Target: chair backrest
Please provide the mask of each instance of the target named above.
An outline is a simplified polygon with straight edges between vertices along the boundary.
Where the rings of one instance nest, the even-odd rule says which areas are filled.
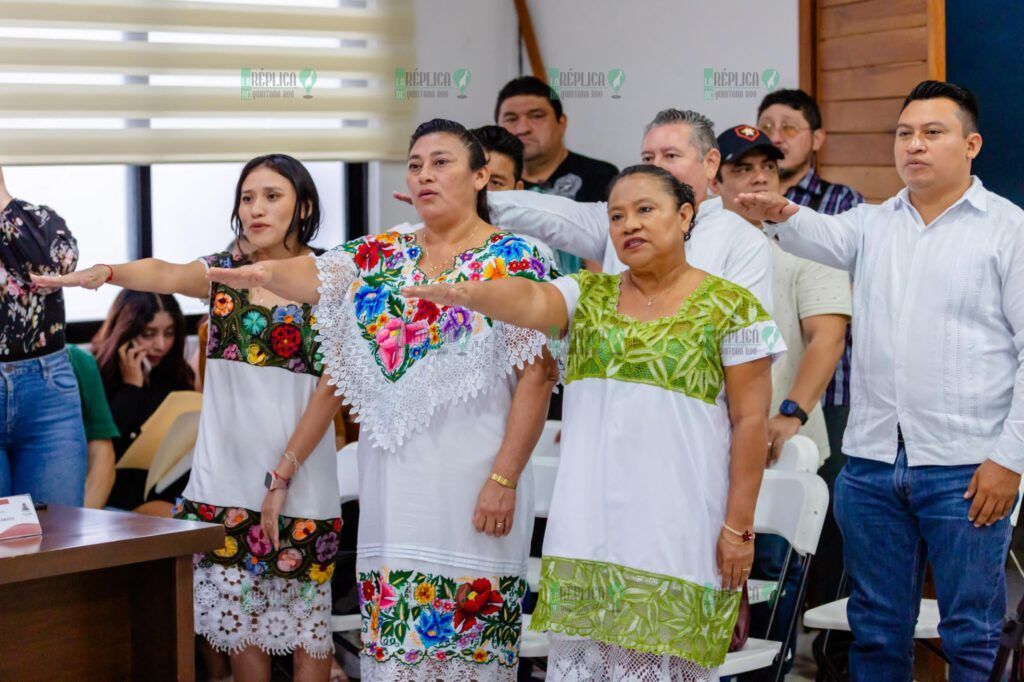
[[[793,472],[816,473],[820,465],[820,457],[818,445],[807,436],[795,435],[786,442],[778,460],[772,464],[771,469],[777,471],[788,471]]]
[[[1022,477],[1018,493],[1018,496],[1011,514],[1011,525],[1016,526],[1019,518],[1022,502],[1024,499],[1024,477]]]
[[[179,471],[178,465],[184,457],[189,457],[190,461],[198,436],[201,412],[197,411],[190,411],[178,414],[166,429],[158,444],[150,462],[144,488],[146,494],[157,486],[159,482],[173,470]],[[190,468],[191,464],[177,475],[179,476]]]
[[[800,555],[813,554],[816,550],[824,522],[829,500],[828,488],[824,480],[816,474],[766,470],[755,508],[754,530],[758,533],[775,534],[784,537]]]
[[[534,455],[530,460],[530,465],[533,470],[535,513],[535,517],[547,518],[549,513],[553,494],[558,465],[560,460],[558,457],[546,457]]]
[[[174,465],[153,487],[153,491],[158,494],[162,493],[181,478],[186,473],[190,471],[192,466],[194,450],[189,452]]]
[[[560,453],[560,444],[556,440],[561,430],[561,424],[560,420],[547,420],[542,433],[532,454],[532,458],[541,457],[558,457]]]
[[[337,454],[337,460],[338,481],[340,493],[340,502],[344,503],[358,499],[359,481],[358,474],[357,441],[345,445]]]

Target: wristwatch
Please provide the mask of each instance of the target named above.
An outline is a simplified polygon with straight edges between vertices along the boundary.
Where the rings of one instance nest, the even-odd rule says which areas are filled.
[[[283,489],[288,489],[292,480],[281,476],[274,470],[266,472],[264,484],[268,491]]]
[[[779,413],[784,416],[791,417],[797,417],[800,421],[801,425],[805,425],[808,419],[807,413],[793,400],[786,399],[780,404]]]

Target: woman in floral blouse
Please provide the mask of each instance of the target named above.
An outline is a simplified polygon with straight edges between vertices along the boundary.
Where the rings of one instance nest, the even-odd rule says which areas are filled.
[[[333,648],[330,624],[332,602],[330,584],[341,525],[332,419],[340,403],[322,377],[322,361],[313,326],[315,319],[310,306],[286,300],[261,289],[237,290],[223,284],[211,286],[205,275],[208,267],[230,268],[315,252],[309,245],[321,221],[316,185],[303,165],[289,156],[275,154],[254,159],[244,166],[237,187],[232,223],[238,237],[238,253],[221,252],[181,266],[150,258],[116,266],[101,265],[60,277],[36,279],[41,285],[98,287],[107,281],[134,290],[181,294],[210,300],[210,324],[202,414],[190,480],[177,514],[181,517],[222,523],[228,531],[224,548],[194,557],[195,627],[217,649],[230,652],[235,680],[269,679],[270,654],[293,653],[296,680],[327,680]]]
[[[64,341],[65,312],[62,292],[31,286],[30,274],[58,274],[73,271],[78,258],[77,243],[63,220],[53,209],[14,198],[8,192],[0,170],[0,496],[29,493],[35,501],[77,506],[83,503],[86,473],[86,443],[78,385]]]
[[[363,681],[510,680],[516,679],[527,556],[533,518],[532,484],[526,464],[542,429],[555,376],[552,363],[540,361],[545,340],[541,333],[497,322],[464,308],[405,298],[400,291],[407,284],[515,279],[548,280],[551,266],[531,243],[487,224],[485,154],[478,140],[457,123],[438,119],[421,125],[411,139],[406,182],[425,227],[409,235],[391,232],[347,243],[316,259],[295,259],[209,273],[212,278],[239,286],[258,285],[297,300],[318,301],[318,328],[331,381],[351,404],[359,419],[360,521],[357,564],[361,585]]]
[[[727,650],[737,616],[740,592],[753,560],[753,514],[765,461],[767,416],[771,390],[770,358],[785,350],[778,329],[750,291],[687,264],[684,246],[694,215],[693,191],[663,169],[644,164],[626,169],[612,182],[608,206],[611,237],[616,253],[629,268],[621,276],[583,272],[545,284],[514,280],[410,287],[405,294],[442,305],[463,306],[523,327],[568,333],[564,382],[566,387],[560,461],[544,544],[540,594],[532,625],[552,632],[547,680],[713,680]]]

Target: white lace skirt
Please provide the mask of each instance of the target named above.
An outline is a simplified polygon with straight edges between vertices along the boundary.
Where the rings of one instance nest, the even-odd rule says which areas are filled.
[[[268,574],[255,576],[235,566],[213,565],[205,567],[197,565],[194,570],[195,633],[205,637],[215,649],[228,653],[236,653],[252,645],[271,655],[289,654],[301,646],[312,658],[324,658],[334,653],[330,626],[332,602],[330,580],[320,584],[278,577]]]
[[[685,659],[665,654],[660,655],[645,653],[585,638],[552,633],[550,637],[550,650],[546,680],[550,682],[587,682],[599,680],[603,682],[705,682],[719,680],[716,669],[706,668]]]

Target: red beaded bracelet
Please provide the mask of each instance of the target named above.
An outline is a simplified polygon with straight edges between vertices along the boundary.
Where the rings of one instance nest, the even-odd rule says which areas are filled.
[[[114,271],[111,265],[105,264],[99,264],[100,266],[105,267],[109,270],[109,275],[103,282],[107,283],[111,282],[114,276]]]

